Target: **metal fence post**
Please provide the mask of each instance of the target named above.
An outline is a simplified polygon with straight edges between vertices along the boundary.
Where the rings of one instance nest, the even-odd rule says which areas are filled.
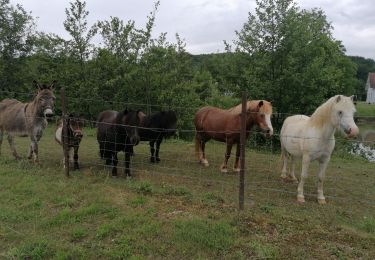
[[[70,176],[69,171],[69,146],[68,148],[69,141],[68,128],[67,126],[68,122],[66,112],[66,103],[65,90],[66,89],[62,88],[61,93],[62,114],[63,125],[62,132],[62,141],[64,157],[64,161],[65,169],[64,169],[66,177],[68,177]]]
[[[246,125],[247,105],[247,101],[246,92],[242,92],[242,104],[241,121],[240,144],[240,164],[239,185],[239,209],[242,210],[244,209],[244,192],[245,164],[245,156],[246,134]]]

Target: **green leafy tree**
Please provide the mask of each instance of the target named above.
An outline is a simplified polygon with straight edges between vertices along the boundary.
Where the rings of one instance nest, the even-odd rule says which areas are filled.
[[[94,94],[93,89],[88,83],[88,78],[90,78],[89,72],[86,68],[86,63],[93,51],[93,46],[91,43],[92,38],[96,35],[97,30],[96,26],[88,27],[87,18],[89,13],[86,9],[86,1],[76,0],[74,2],[70,2],[70,7],[65,9],[66,19],[64,22],[64,28],[70,35],[72,39],[68,41],[70,47],[69,52],[72,58],[70,63],[66,65],[72,69],[72,76],[67,84],[67,92],[70,96],[77,97],[92,97]],[[84,107],[84,109],[90,113],[90,108],[91,102],[83,99],[75,101],[74,107],[78,106]]]
[[[234,42],[236,52],[247,55],[250,64],[244,71],[246,86],[242,86],[249,91],[251,97],[268,99],[272,101],[278,112],[287,113],[300,113],[309,114],[320,104],[329,97],[336,94],[353,94],[355,82],[355,67],[344,54],[344,49],[340,42],[332,38],[332,25],[328,23],[324,13],[321,9],[300,10],[293,0],[258,0],[255,14],[249,13],[248,21],[244,25],[241,31],[236,32],[238,39]]]
[[[14,95],[17,92],[26,92],[32,82],[27,77],[28,73],[25,73],[25,58],[31,53],[33,46],[33,35],[35,26],[34,21],[31,15],[25,11],[21,5],[12,6],[9,2],[9,0],[0,0],[0,82],[1,90],[6,91],[12,91]],[[8,92],[7,95],[3,92],[1,96],[10,96],[13,94]]]

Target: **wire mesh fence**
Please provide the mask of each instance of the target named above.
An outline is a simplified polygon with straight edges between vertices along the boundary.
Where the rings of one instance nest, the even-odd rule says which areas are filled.
[[[231,152],[229,162],[229,173],[225,174],[221,173],[220,169],[226,154],[225,144],[210,140],[206,145],[206,152],[209,163],[208,167],[202,166],[196,157],[193,139],[196,131],[193,127],[189,129],[177,127],[177,135],[169,139],[163,140],[160,146],[160,163],[150,163],[150,149],[149,142],[141,141],[134,149],[130,167],[135,179],[162,185],[166,184],[176,187],[183,187],[204,194],[211,194],[213,199],[222,199],[229,203],[234,205],[238,204],[239,175],[231,169],[236,156],[235,147]],[[335,137],[336,145],[326,171],[326,177],[324,183],[324,192],[329,203],[336,203],[350,208],[350,203],[362,204],[364,210],[375,207],[375,165],[366,161],[371,160],[371,153],[374,153],[374,140],[370,133],[375,130],[374,118],[355,118],[360,121],[359,128],[362,133],[358,139],[347,139],[338,133]],[[286,181],[280,179],[281,169],[280,150],[279,146],[280,132],[276,129],[272,138],[268,139],[264,137],[264,133],[255,128],[251,130],[251,134],[246,142],[245,171],[245,205],[251,205],[261,203],[272,203],[282,200],[296,200],[297,183]],[[84,121],[83,138],[79,145],[78,155],[81,171],[70,173],[75,174],[82,172],[90,174],[106,174],[110,175],[111,167],[106,164],[106,160],[102,160],[99,155],[99,147],[96,134],[97,121],[88,118],[72,117]],[[48,127],[41,143],[41,164],[53,162],[52,165],[63,168],[63,149],[58,152],[45,151],[49,145],[57,145],[51,138],[55,139],[55,127]],[[306,200],[315,200],[317,193],[317,181],[318,163],[314,162],[310,166],[308,179],[305,185],[305,192]],[[124,163],[124,153],[119,153],[118,164],[120,179],[125,168]],[[199,108],[186,107],[181,109],[186,113],[193,115]],[[301,162],[298,158],[296,169],[296,176],[300,180]],[[122,104],[123,108],[142,107],[146,104]],[[33,97],[26,93],[17,93],[17,97],[26,94],[26,99]],[[155,111],[164,106],[154,105],[151,111]],[[75,111],[65,111],[65,115]],[[68,101],[75,97],[66,97]],[[282,114],[284,118],[291,114]],[[370,150],[361,151],[362,147]]]

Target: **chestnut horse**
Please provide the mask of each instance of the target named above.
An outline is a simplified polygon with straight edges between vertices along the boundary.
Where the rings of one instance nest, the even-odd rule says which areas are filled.
[[[202,108],[197,111],[195,115],[194,122],[196,130],[195,141],[195,149],[199,162],[205,166],[209,165],[205,155],[205,143],[211,139],[222,142],[225,142],[227,146],[224,162],[221,167],[221,172],[227,173],[227,163],[230,156],[233,144],[237,144],[236,157],[234,167],[234,171],[238,172],[240,170],[239,165],[240,145],[241,111],[242,104],[226,110],[208,106]],[[270,118],[272,114],[272,106],[270,102],[263,100],[247,101],[246,128],[246,136],[247,138],[252,127],[256,125],[269,136],[273,135],[273,130]]]

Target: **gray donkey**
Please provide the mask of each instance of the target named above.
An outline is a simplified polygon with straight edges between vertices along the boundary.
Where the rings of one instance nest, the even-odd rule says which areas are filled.
[[[44,130],[47,125],[47,121],[46,118],[52,117],[54,113],[53,111],[54,107],[55,97],[53,93],[53,87],[56,82],[55,81],[51,84],[49,86],[44,84],[40,85],[34,79],[33,83],[37,90],[36,96],[32,102],[24,103],[14,99],[5,99],[0,102],[0,155],[1,153],[1,146],[4,132],[6,132],[8,136],[8,141],[11,149],[16,159],[20,159],[15,148],[14,140],[14,136],[30,136],[31,142],[28,154],[28,158],[33,160],[34,164],[38,162],[38,142],[42,136]]]

